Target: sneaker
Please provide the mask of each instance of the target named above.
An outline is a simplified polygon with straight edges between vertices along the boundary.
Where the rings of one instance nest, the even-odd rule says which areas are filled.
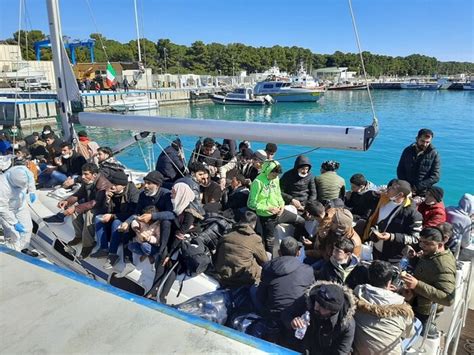
[[[102,258],[106,258],[109,254],[107,249],[100,249],[90,255],[91,258],[98,258],[98,259]]]
[[[120,257],[116,254],[109,254],[107,258],[107,260],[103,267],[105,269],[112,269],[117,262],[118,262],[119,258]]]
[[[60,224],[64,223],[65,217],[65,215],[64,214],[60,212],[55,215],[43,218],[43,221],[47,223]]]
[[[75,237],[75,238],[67,243],[67,246],[74,246],[80,244],[82,241],[82,237]]]
[[[92,246],[90,247],[83,247],[80,254],[78,258],[82,259],[86,259],[91,253],[94,247]]]

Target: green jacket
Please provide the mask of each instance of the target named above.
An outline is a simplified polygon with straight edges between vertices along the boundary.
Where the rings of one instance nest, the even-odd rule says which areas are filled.
[[[416,301],[414,309],[419,313],[427,316],[430,312],[431,302],[438,303],[438,311],[441,311],[442,306],[449,306],[453,303],[456,279],[456,262],[454,257],[450,250],[448,250],[429,256],[420,258],[414,270],[414,277],[419,280],[414,292],[416,296]]]
[[[284,207],[284,201],[282,196],[278,177],[272,180],[268,180],[268,175],[275,167],[280,164],[276,161],[272,160],[264,162],[261,172],[252,183],[250,189],[250,193],[247,204],[248,208],[255,211],[258,216],[266,217],[274,215],[269,210],[269,208]]]

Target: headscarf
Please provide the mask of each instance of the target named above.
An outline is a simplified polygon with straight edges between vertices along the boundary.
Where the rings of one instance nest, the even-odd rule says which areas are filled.
[[[175,197],[171,200],[173,205],[173,211],[177,216],[181,215],[184,210],[185,210],[194,199],[195,197],[194,193],[190,187],[185,183],[176,183],[172,188],[175,192]]]

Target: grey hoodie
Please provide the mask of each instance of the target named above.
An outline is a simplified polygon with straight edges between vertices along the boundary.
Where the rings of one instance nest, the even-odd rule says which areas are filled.
[[[467,248],[470,244],[472,229],[472,224],[471,217],[474,213],[474,195],[466,193],[462,197],[459,202],[458,206],[451,206],[446,208],[447,222],[451,223],[453,227],[453,238],[461,242],[461,248]]]

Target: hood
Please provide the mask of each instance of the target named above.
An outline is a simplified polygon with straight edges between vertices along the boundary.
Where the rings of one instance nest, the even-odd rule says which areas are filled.
[[[269,173],[276,167],[280,165],[278,161],[274,160],[270,160],[264,162],[261,169],[261,173],[259,173],[267,178],[268,178]]]
[[[10,185],[14,188],[27,189],[30,182],[34,179],[31,172],[24,166],[17,166],[12,168],[5,173],[5,177],[6,177]]]
[[[469,216],[473,214],[474,212],[474,195],[472,195],[467,193],[463,195],[459,202],[459,207],[462,211],[466,212]]]
[[[353,292],[350,288],[345,285],[340,285],[334,282],[326,281],[317,281],[312,285],[306,289],[305,293],[306,305],[308,310],[312,310],[313,306],[310,299],[309,294],[312,288],[319,285],[328,284],[335,284],[343,287],[345,303],[343,307],[339,313],[338,320],[342,327],[346,327],[350,322],[353,318],[356,310],[356,299],[354,296]]]
[[[357,286],[354,291],[355,295],[357,298],[357,311],[370,314],[379,318],[388,318],[397,316],[401,316],[410,319],[414,319],[414,314],[411,306],[405,303],[403,297],[391,291],[366,284]]]
[[[348,209],[344,208],[334,208],[334,212],[332,220],[331,229],[332,230],[342,235],[347,235],[352,234],[353,230],[353,215]]]
[[[271,271],[272,274],[276,276],[282,276],[287,275],[293,272],[299,268],[302,264],[300,260],[296,257],[292,256],[280,256],[269,261],[268,268],[267,270]]]
[[[303,166],[309,166],[309,170],[311,171],[312,166],[308,157],[304,156],[305,155],[301,155],[296,158],[294,166],[294,169],[297,169]]]
[[[249,224],[237,224],[233,229],[232,231],[235,231],[243,235],[255,235],[256,233]]]

